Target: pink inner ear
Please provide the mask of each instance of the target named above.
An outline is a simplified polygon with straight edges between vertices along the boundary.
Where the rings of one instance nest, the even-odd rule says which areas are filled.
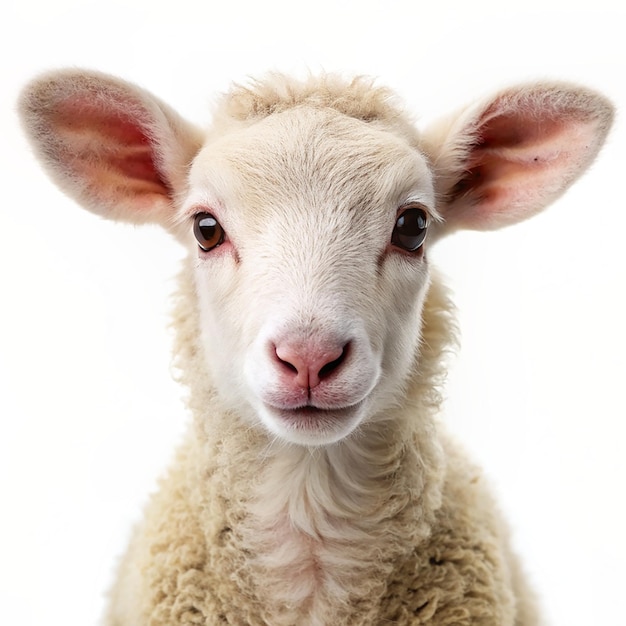
[[[581,119],[580,111],[540,111],[533,108],[499,112],[496,105],[490,120],[490,109],[484,114],[477,141],[469,153],[465,174],[453,191],[453,201],[456,205],[452,219],[460,226],[479,229],[492,229],[517,222],[540,211],[570,184],[588,160],[590,149],[596,142],[596,125],[590,120]]]
[[[131,201],[143,205],[154,201],[154,196],[169,196],[171,191],[155,165],[153,142],[138,120],[127,113],[111,106],[110,100],[101,105],[96,101],[82,97],[73,97],[60,103],[51,121],[57,133],[59,153],[58,158],[76,175],[86,181],[91,193],[102,199]],[[128,104],[131,111],[133,102]]]
[[[543,120],[539,123],[535,120],[515,119],[515,127],[505,118],[497,118],[485,128],[481,145],[474,150],[470,163],[469,177],[473,182],[477,198],[488,210],[489,206],[505,200],[508,204],[516,199],[527,199],[538,192],[547,181],[541,180],[544,175],[556,176],[555,187],[568,169],[571,152],[569,144],[572,139],[560,123],[554,120]],[[536,187],[529,188],[529,183]]]

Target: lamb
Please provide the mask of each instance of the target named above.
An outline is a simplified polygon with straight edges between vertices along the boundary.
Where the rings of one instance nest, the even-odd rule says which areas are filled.
[[[561,83],[528,84],[505,89],[420,132],[391,92],[362,77],[349,81],[329,74],[298,81],[279,75],[234,88],[217,103],[211,130],[202,133],[150,93],[114,77],[91,71],[62,70],[39,77],[26,87],[20,99],[20,114],[35,151],[55,183],[86,208],[109,219],[160,224],[190,251],[181,272],[174,317],[176,332],[175,359],[193,419],[188,435],[134,533],[113,588],[105,623],[109,626],[222,625],[323,626],[396,624],[526,626],[541,623],[536,603],[510,545],[507,529],[481,475],[439,422],[446,358],[456,341],[454,311],[449,294],[428,259],[431,245],[458,229],[494,230],[531,217],[561,195],[594,160],[610,128],[613,112],[608,100],[587,88]]]

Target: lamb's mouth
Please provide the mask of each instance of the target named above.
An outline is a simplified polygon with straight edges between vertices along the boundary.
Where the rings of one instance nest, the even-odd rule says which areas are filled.
[[[290,431],[298,431],[304,433],[327,433],[348,430],[352,430],[352,426],[358,419],[361,412],[363,401],[345,407],[329,408],[322,408],[311,405],[306,405],[291,409],[286,409],[271,407],[271,413],[279,420],[283,427]]]

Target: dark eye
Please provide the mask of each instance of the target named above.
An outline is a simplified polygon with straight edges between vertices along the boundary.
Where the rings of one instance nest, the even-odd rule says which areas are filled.
[[[418,250],[423,244],[427,234],[428,218],[426,211],[418,207],[408,207],[398,215],[391,239],[392,244],[407,251],[414,252]]]
[[[225,234],[223,229],[214,216],[208,213],[200,213],[195,216],[194,225],[194,234],[201,249],[205,251],[209,251],[223,243]]]

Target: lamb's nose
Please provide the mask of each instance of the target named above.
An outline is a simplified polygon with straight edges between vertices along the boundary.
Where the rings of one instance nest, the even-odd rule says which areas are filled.
[[[283,375],[288,376],[293,384],[304,389],[311,389],[317,386],[323,380],[339,369],[345,360],[349,344],[341,344],[330,341],[323,342],[299,341],[284,341],[275,345],[275,354],[278,365],[283,369]]]

